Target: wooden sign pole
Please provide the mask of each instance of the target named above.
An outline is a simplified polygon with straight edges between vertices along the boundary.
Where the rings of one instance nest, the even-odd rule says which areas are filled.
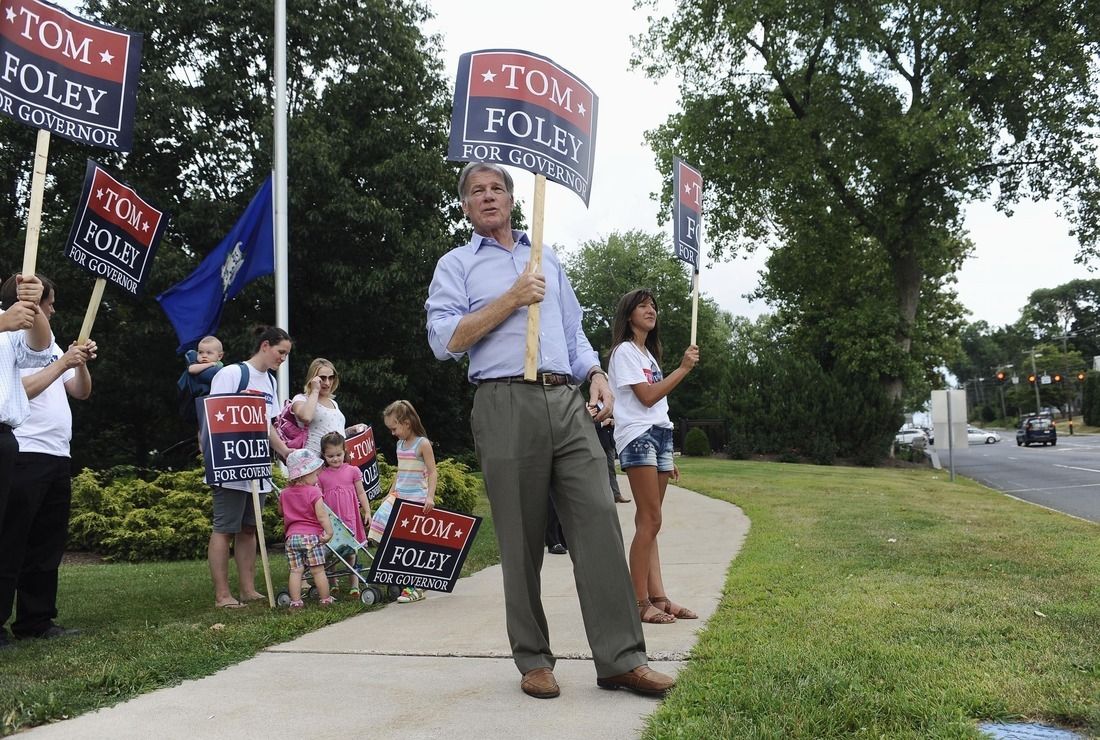
[[[529,272],[541,272],[546,179],[545,175],[537,174],[535,180],[533,215],[531,234],[531,255],[528,267]],[[537,373],[541,303],[535,303],[528,306],[528,314],[524,378],[528,380],[535,380]]]
[[[698,299],[699,291],[699,273],[694,271],[693,276],[692,303],[692,310],[691,329],[690,342],[693,346],[697,344]]]
[[[106,282],[106,278],[96,278],[89,303],[77,341],[78,344],[83,344],[88,341],[100,304],[101,304]]]
[[[254,479],[251,482],[251,490],[254,509],[257,535],[266,585],[266,591],[270,608],[275,609],[274,593],[268,556],[263,528],[262,513],[259,496],[259,488],[258,481]]]
[[[22,275],[28,277],[33,276],[36,271],[37,252],[41,223],[41,215],[50,137],[50,131],[39,128],[33,164],[33,168],[30,203],[26,233],[26,237]]]

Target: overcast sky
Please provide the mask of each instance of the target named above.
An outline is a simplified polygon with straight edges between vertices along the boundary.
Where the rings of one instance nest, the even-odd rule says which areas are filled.
[[[507,4],[494,0],[431,0],[436,17],[425,30],[443,35],[445,68],[452,84],[460,53],[489,48],[516,48],[547,56],[587,83],[599,97],[596,159],[589,209],[577,196],[555,183],[547,183],[544,241],[571,249],[584,241],[635,228],[671,234],[671,224],[657,225],[658,204],[649,195],[660,190],[661,180],[643,136],[677,110],[678,90],[672,80],[656,83],[629,69],[632,37],[646,30],[645,11],[633,11],[633,0],[560,0],[551,4],[519,0]],[[978,204],[968,209],[967,226],[976,249],[958,275],[958,293],[972,320],[982,319],[994,327],[1015,322],[1031,290],[1054,287],[1074,279],[1096,277],[1073,261],[1077,246],[1053,204],[1022,203],[1011,220],[996,212],[991,205]],[[755,289],[766,255],[760,253],[703,269],[699,288],[733,314],[754,317],[769,310],[762,302],[749,303],[743,296]],[[533,190],[533,176],[514,170],[518,198],[529,206]]]

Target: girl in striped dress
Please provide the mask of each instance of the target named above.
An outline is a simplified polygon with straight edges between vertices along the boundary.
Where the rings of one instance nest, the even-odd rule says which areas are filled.
[[[397,450],[398,466],[394,481],[388,494],[371,519],[369,538],[380,541],[392,510],[394,500],[399,497],[404,500],[422,503],[425,514],[434,508],[437,477],[434,453],[418,414],[412,405],[407,400],[398,400],[388,405],[383,412],[385,426],[397,440]],[[407,603],[424,599],[423,592],[407,586],[396,601],[400,603]]]

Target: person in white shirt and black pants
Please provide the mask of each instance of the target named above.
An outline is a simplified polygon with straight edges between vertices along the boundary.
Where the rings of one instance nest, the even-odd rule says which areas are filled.
[[[36,276],[16,277],[15,301],[0,316],[0,527],[4,520],[11,487],[13,470],[19,446],[12,430],[23,423],[29,412],[29,402],[21,381],[19,372],[21,368],[42,367],[48,363],[50,356],[48,352],[51,336],[48,318],[38,305],[42,295],[42,283]],[[0,626],[0,648],[8,647],[9,641],[6,632]]]

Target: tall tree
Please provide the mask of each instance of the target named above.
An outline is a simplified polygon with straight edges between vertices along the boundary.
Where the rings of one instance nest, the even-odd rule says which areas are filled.
[[[663,364],[668,370],[677,365],[690,340],[691,304],[691,285],[684,263],[674,258],[667,236],[633,230],[625,232],[614,232],[604,239],[586,241],[578,250],[564,258],[565,268],[584,311],[583,324],[587,336],[605,362],[611,347],[611,330],[616,306],[622,295],[636,288],[646,288],[654,292],[659,308],[660,332],[664,353]],[[669,396],[670,418],[722,418],[724,407],[722,397],[727,386],[730,364],[731,317],[706,296],[700,296],[697,333],[701,361],[676,392]]]
[[[427,349],[423,326],[423,303],[435,258],[457,243],[456,169],[444,161],[450,98],[440,65],[438,40],[420,32],[429,11],[421,0],[290,0],[288,7],[288,65],[291,330],[297,341],[291,360],[291,390],[300,385],[306,364],[316,355],[328,356],[342,372],[341,405],[349,419],[380,424],[380,409],[399,396],[413,400],[445,454],[470,448],[469,433],[462,421],[468,389],[461,365],[436,362]],[[109,297],[93,333],[102,347],[92,399],[76,409],[74,452],[79,461],[148,463],[150,452],[193,438],[174,416],[174,381],[181,369],[173,330],[151,297],[187,274],[227,231],[271,168],[273,91],[273,9],[264,0],[227,0],[213,5],[195,0],[87,0],[87,14],[146,35],[133,152],[126,156],[74,151],[67,166],[52,164],[51,194],[71,190],[72,197],[60,197],[42,241],[59,255],[83,167],[78,156],[96,155],[174,216],[158,256],[148,296],[138,301]],[[249,355],[247,324],[274,322],[271,280],[257,281],[225,309],[221,330],[230,361]],[[67,324],[59,325],[58,337],[72,337],[80,319],[77,296],[87,294],[86,281],[51,257],[40,261],[44,272],[61,274]],[[7,155],[0,151],[0,171],[13,177],[4,187],[24,190],[27,167],[4,168]],[[5,234],[4,261],[16,263],[23,244]],[[389,435],[378,434],[385,449]]]
[[[1084,258],[1096,254],[1100,229],[1100,176],[1092,134],[1100,120],[1097,108],[1097,17],[1091,4],[1018,0],[996,3],[965,0],[947,5],[929,0],[866,2],[762,0],[744,3],[680,0],[673,15],[656,19],[640,42],[636,61],[654,75],[676,72],[682,80],[682,110],[648,136],[662,166],[668,170],[674,153],[698,163],[707,177],[707,218],[714,258],[765,243],[782,244],[810,269],[829,262],[833,273],[861,274],[857,257],[873,249],[882,268],[865,276],[872,292],[882,294],[884,320],[867,342],[893,341],[900,356],[910,358],[921,335],[922,305],[956,271],[968,245],[963,237],[962,206],[995,192],[997,206],[1008,213],[1019,197],[1058,198],[1075,227]],[[883,385],[897,399],[910,373],[893,363],[884,369]],[[783,301],[798,303],[800,295],[784,289]]]
[[[1062,342],[1068,348],[1073,347],[1088,359],[1100,353],[1100,280],[1074,280],[1056,287],[1048,289],[1038,289],[1032,292],[1021,312],[1020,324],[1039,339]]]

